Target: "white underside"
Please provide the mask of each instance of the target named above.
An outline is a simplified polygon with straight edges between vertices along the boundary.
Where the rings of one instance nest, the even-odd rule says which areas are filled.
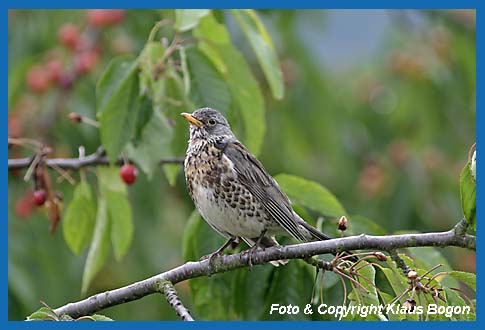
[[[227,207],[223,210],[218,201],[212,199],[213,197],[213,191],[211,189],[198,186],[194,188],[193,193],[197,202],[196,207],[203,218],[216,230],[226,237],[235,236],[254,238],[258,238],[264,229],[264,224],[253,218],[249,218],[241,214],[241,213],[237,208]]]

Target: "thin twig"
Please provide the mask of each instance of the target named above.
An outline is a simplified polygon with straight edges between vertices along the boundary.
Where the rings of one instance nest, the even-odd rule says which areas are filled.
[[[52,168],[70,169],[77,170],[84,167],[100,165],[109,165],[109,161],[100,148],[98,151],[94,153],[84,157],[74,158],[55,158],[45,159],[45,165]],[[9,159],[8,162],[8,167],[9,171],[12,170],[27,168],[32,164],[32,158],[28,157],[27,158]],[[177,157],[171,158],[165,158],[160,160],[160,164],[183,164],[183,158]],[[119,159],[116,164],[120,166],[123,162],[122,159]]]
[[[166,297],[167,301],[177,314],[183,321],[194,321],[194,320],[189,311],[183,304],[178,296],[177,292],[173,285],[170,281],[165,281],[160,283],[160,290]]]

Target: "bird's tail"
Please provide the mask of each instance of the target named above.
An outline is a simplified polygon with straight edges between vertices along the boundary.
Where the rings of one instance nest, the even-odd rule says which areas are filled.
[[[299,225],[300,229],[300,230],[308,241],[312,241],[327,240],[332,238],[323,233],[318,230],[306,222],[295,212],[294,213],[295,217]]]

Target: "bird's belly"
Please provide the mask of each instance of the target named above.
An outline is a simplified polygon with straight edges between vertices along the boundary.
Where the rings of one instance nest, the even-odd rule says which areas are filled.
[[[223,199],[215,197],[214,191],[209,187],[204,187],[198,184],[193,191],[193,195],[196,206],[199,212],[202,216],[212,227],[225,236],[235,236],[253,238],[258,238],[263,231],[267,226],[267,223],[262,216],[256,216],[256,212],[249,212],[231,203]]]

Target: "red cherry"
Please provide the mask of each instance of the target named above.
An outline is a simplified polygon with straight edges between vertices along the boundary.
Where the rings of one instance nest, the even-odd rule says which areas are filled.
[[[59,29],[58,36],[60,43],[72,50],[75,50],[78,44],[80,36],[80,34],[77,26],[71,23],[66,23],[68,24],[65,24]]]
[[[17,116],[18,115],[10,114],[8,116],[8,135],[11,137],[19,137],[22,135],[23,127],[22,129],[22,124],[20,120]]]
[[[30,189],[26,194],[18,199],[15,204],[15,212],[18,217],[22,219],[24,219],[30,216],[33,210],[34,203],[33,198],[32,192]]]
[[[27,86],[33,91],[38,93],[42,93],[49,88],[50,84],[50,78],[49,71],[44,67],[40,65],[35,65],[28,71],[26,79]]]
[[[100,28],[103,27],[112,26],[120,23],[124,18],[125,14],[125,10],[110,10],[97,9],[93,10],[88,10],[88,21],[91,26]]]
[[[97,63],[99,59],[99,56],[97,52],[93,50],[89,50],[84,52],[83,52],[78,55],[75,60],[75,68],[77,73],[80,74],[85,74],[89,72],[94,68]]]
[[[46,194],[45,190],[41,189],[39,190],[34,191],[33,195],[33,199],[35,203],[37,206],[41,206],[45,203],[46,199]]]
[[[61,61],[57,59],[51,59],[46,64],[49,75],[50,81],[54,82],[58,82],[60,80],[62,73],[63,68],[62,65]]]
[[[137,168],[133,165],[123,165],[120,169],[120,176],[125,183],[129,185],[133,184],[136,180],[138,173]]]

